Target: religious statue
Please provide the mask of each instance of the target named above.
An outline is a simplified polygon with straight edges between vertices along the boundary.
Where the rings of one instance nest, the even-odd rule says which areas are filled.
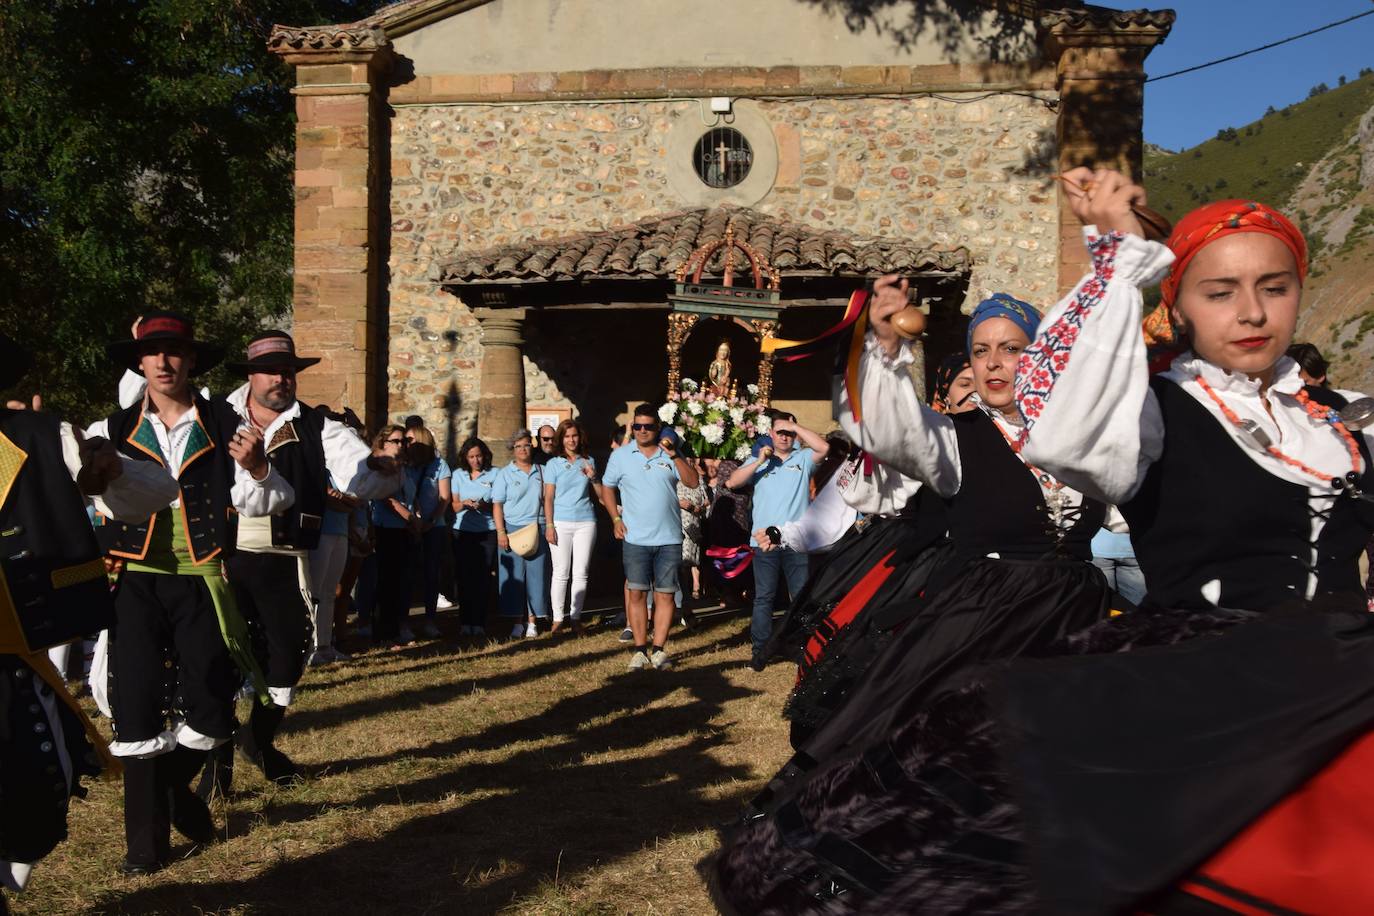
[[[730,356],[732,351],[728,342],[722,341],[716,351],[716,357],[710,364],[707,375],[708,389],[722,397],[730,396],[732,367]]]

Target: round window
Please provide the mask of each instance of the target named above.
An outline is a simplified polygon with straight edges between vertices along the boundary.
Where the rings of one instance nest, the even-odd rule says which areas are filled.
[[[703,183],[712,188],[729,188],[738,185],[749,175],[754,159],[753,149],[743,134],[732,128],[719,127],[710,129],[697,140],[693,156],[693,162],[696,173]]]

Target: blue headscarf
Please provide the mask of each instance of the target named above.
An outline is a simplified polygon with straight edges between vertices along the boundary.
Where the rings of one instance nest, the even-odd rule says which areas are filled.
[[[977,326],[987,319],[1000,317],[1009,319],[1025,332],[1029,342],[1034,340],[1041,315],[1034,307],[1005,293],[994,293],[992,297],[979,303],[969,319],[966,342],[966,351],[971,353],[973,333]]]

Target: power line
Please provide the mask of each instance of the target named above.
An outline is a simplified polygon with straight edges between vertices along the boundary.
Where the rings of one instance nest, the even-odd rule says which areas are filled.
[[[1349,23],[1367,16],[1374,15],[1374,10],[1369,10],[1311,30],[1252,49],[1194,66],[1184,69],[1148,78],[1144,82],[1153,82],[1193,72],[1235,60],[1243,57],[1286,44],[1299,39]]]

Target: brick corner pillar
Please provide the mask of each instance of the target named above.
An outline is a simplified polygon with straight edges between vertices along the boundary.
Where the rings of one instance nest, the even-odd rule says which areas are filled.
[[[1057,61],[1057,83],[1060,99],[1057,129],[1058,167],[1061,172],[1081,165],[1117,169],[1140,180],[1143,148],[1144,61],[1152,49],[1166,38],[1174,21],[1173,11],[1120,11],[1092,8],[1048,13],[1040,19],[1042,42],[1048,59]],[[1059,289],[1066,294],[1089,269],[1089,260],[1081,240],[1081,229],[1061,189],[1059,197]]]
[[[388,41],[380,29],[345,26],[301,28],[275,26],[268,44],[271,50],[296,69],[296,128],[293,332],[299,352],[323,357],[321,364],[300,376],[300,395],[303,401],[355,409],[370,428],[385,419],[385,233],[389,203],[386,194],[389,147],[385,76],[394,58]]]
[[[482,358],[477,430],[492,450],[496,464],[504,464],[510,459],[507,439],[525,424],[525,375],[523,361],[523,331],[526,308],[489,308],[479,307],[473,311],[481,326]]]

